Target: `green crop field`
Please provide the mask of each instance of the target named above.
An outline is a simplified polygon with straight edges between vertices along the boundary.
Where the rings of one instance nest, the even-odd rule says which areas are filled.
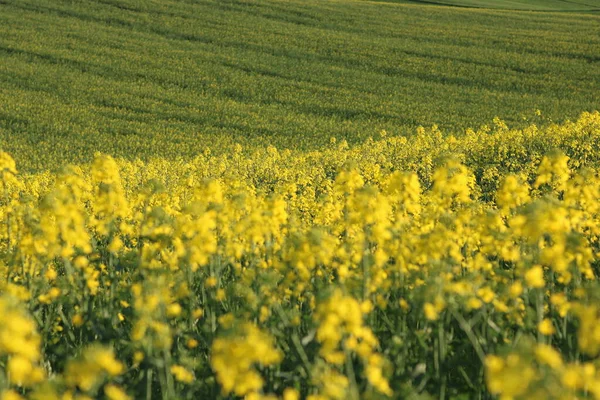
[[[419,0],[380,0],[382,1],[406,3],[426,4],[452,6],[499,9],[516,10],[545,11],[600,11],[600,0],[427,0],[423,1]]]
[[[488,124],[496,115],[517,128],[539,108],[545,121],[560,121],[578,116],[581,111],[597,109],[600,102],[600,18],[597,14],[516,12],[360,1],[155,1],[113,0],[93,1],[21,0],[0,2],[0,146],[19,156],[19,167],[25,170],[53,169],[64,162],[85,162],[98,150],[123,158],[192,157],[208,148],[217,153],[237,143],[247,146],[270,143],[280,148],[312,149],[327,143],[331,136],[357,143],[385,129],[392,134],[411,135],[417,126],[437,124],[447,132],[461,133],[465,128]],[[477,5],[512,5],[507,1],[477,1]],[[594,5],[598,0],[588,0],[584,3]],[[543,2],[529,1],[532,7]]]

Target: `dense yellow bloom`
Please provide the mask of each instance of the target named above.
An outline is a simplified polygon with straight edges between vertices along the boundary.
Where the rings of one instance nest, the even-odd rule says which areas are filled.
[[[9,182],[7,181],[14,179],[14,177],[17,173],[16,164],[14,160],[11,155],[3,151],[0,151],[0,183]]]
[[[3,390],[5,391],[0,392],[0,400],[24,400],[24,397],[23,397],[13,390]]]
[[[424,304],[423,309],[424,314],[427,319],[432,321],[437,320],[441,311],[443,311],[446,305],[444,300],[439,295],[435,299],[434,303],[428,302]]]
[[[496,196],[497,204],[506,211],[513,208],[520,206],[526,203],[530,200],[529,188],[526,182],[522,182],[516,175],[509,175],[504,179]]]
[[[283,400],[298,400],[300,399],[300,395],[297,390],[290,388],[286,388],[283,393]]]
[[[225,394],[234,393],[239,396],[243,396],[253,392],[260,391],[263,385],[263,379],[252,366],[259,363],[264,366],[276,364],[281,361],[282,355],[273,345],[273,339],[252,324],[246,323],[240,327],[239,335],[229,338],[218,338],[213,342],[211,350],[211,365]]]
[[[544,277],[544,273],[542,267],[537,265],[529,269],[525,274],[525,279],[528,286],[534,288],[543,288],[545,284]]]
[[[495,356],[488,356],[486,359],[486,369],[487,383],[491,393],[499,395],[504,398],[515,398],[525,395],[531,382],[535,376],[535,371],[530,365],[517,354],[510,354],[506,359],[502,359]]]
[[[355,352],[360,356],[364,363],[368,382],[380,392],[390,396],[393,392],[382,372],[382,367],[385,361],[376,351],[378,341],[369,328],[363,325],[363,311],[369,311],[370,307],[366,307],[353,298],[345,295],[339,290],[335,290],[333,294],[326,301],[319,305],[315,316],[319,322],[316,338],[321,344],[320,354],[328,363],[342,365],[346,360],[348,350]],[[336,398],[337,394],[329,397]]]
[[[559,152],[555,152],[554,154],[543,158],[538,169],[538,175],[535,184],[536,187],[546,184],[550,184],[559,190],[563,190],[566,188],[566,184],[569,178],[570,170],[568,166],[569,157]]]
[[[13,367],[21,379],[17,380],[25,380],[25,375],[34,371],[33,363],[38,362],[41,356],[40,351],[41,339],[37,331],[35,323],[32,319],[24,310],[17,299],[10,295],[0,295],[0,356],[5,354],[15,357],[11,358]],[[28,370],[27,374],[23,373],[24,368]]]
[[[510,286],[509,291],[511,297],[516,298],[520,296],[523,292],[523,287],[520,281],[514,283]]]
[[[539,362],[545,364],[549,365],[552,369],[558,369],[562,367],[563,363],[560,353],[550,346],[543,344],[538,344],[535,350],[535,354]]]
[[[550,319],[543,319],[538,325],[538,329],[541,334],[548,336],[554,334],[556,331],[552,322]]]
[[[425,315],[428,320],[437,320],[438,316],[438,313],[434,305],[430,303],[425,303],[423,310],[423,311]]]
[[[0,388],[6,396],[57,399],[152,397],[209,397],[220,390],[223,396],[271,399],[275,397],[325,399],[394,397],[438,387],[455,390],[457,376],[466,390],[483,394],[483,368],[488,392],[501,398],[575,398],[586,394],[600,398],[600,316],[598,271],[600,242],[600,158],[591,150],[600,139],[600,114],[585,114],[578,121],[541,129],[511,130],[496,120],[497,132],[485,128],[455,137],[444,136],[437,128],[420,129],[414,137],[387,136],[351,147],[344,141],[314,152],[283,151],[270,147],[240,150],[215,157],[207,151],[190,160],[125,161],[98,154],[92,164],[66,168],[62,172],[19,176],[9,156],[0,153],[0,165],[4,165],[0,201],[0,376]]]
[[[65,375],[67,383],[71,386],[76,387],[84,391],[89,391],[95,388],[107,376],[116,376],[124,373],[124,367],[122,363],[115,358],[113,350],[97,346],[93,346],[86,349],[80,359],[71,361],[66,368]]]
[[[192,373],[182,366],[178,365],[173,365],[170,369],[171,372],[175,377],[178,381],[185,383],[189,383],[193,382],[194,378],[194,377],[193,373]]]
[[[132,398],[131,397],[127,395],[125,391],[121,388],[115,385],[109,384],[104,387],[104,392],[109,399],[112,400],[129,400]]]
[[[579,347],[583,352],[591,356],[597,356],[600,352],[600,320],[599,307],[596,303],[588,306],[577,304],[575,310],[575,311],[579,318],[580,326],[577,335]]]
[[[32,363],[32,361],[22,356],[17,355],[10,358],[8,362],[7,371],[10,377],[11,382],[19,386],[30,386],[43,380],[45,376],[44,370]]]

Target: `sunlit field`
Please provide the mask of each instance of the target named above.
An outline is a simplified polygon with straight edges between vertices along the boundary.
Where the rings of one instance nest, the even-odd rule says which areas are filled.
[[[392,135],[413,135],[417,127],[437,124],[444,132],[462,134],[466,128],[479,128],[498,116],[513,127],[526,127],[537,108],[543,111],[544,118],[557,122],[577,118],[582,111],[595,111],[600,103],[600,26],[598,14],[508,11],[362,1],[272,0],[259,1],[105,0],[101,1],[23,0],[0,3],[0,146],[18,158],[21,171],[55,170],[65,163],[91,162],[96,151],[130,159],[160,157],[189,159],[209,148],[214,153],[231,152],[235,144],[296,150],[320,149],[334,136],[356,145],[384,129]]]
[[[380,399],[600,399],[600,143],[599,83],[600,16],[589,8],[546,12],[455,7],[409,2],[331,1],[0,1],[0,400],[250,399],[313,400]],[[541,1],[497,2],[497,7],[518,3],[534,7]]]
[[[419,0],[373,0],[376,1],[410,4],[423,4],[443,6],[453,6],[505,10],[547,11],[578,12],[596,12],[600,11],[600,0],[429,0],[425,1]]]

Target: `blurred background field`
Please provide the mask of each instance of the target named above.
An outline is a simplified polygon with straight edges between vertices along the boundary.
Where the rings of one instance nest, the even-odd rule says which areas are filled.
[[[419,0],[386,0],[391,2],[410,3],[469,7],[499,9],[512,10],[547,11],[591,11],[595,12],[600,11],[600,1],[596,0],[438,0],[421,1]]]
[[[468,127],[479,127],[498,115],[511,126],[524,127],[536,109],[541,109],[546,120],[561,121],[598,108],[600,79],[600,17],[593,13],[549,13],[432,6],[413,2],[381,3],[366,1],[150,1],[118,0],[88,1],[25,0],[0,3],[0,146],[17,157],[21,171],[54,169],[66,162],[88,162],[96,151],[127,158],[192,157],[209,148],[214,154],[230,150],[235,142],[248,146],[272,144],[279,148],[316,149],[333,136],[356,144],[384,129],[392,135],[414,134],[416,126],[438,124],[445,132],[459,133]],[[497,1],[494,5],[510,5],[518,3]],[[585,0],[592,9],[597,0]],[[531,8],[543,2],[530,1]]]

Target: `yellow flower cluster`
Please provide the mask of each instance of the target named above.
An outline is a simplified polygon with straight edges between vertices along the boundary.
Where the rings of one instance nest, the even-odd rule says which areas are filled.
[[[73,388],[77,388],[85,392],[91,392],[99,385],[105,376],[114,377],[122,374],[124,370],[123,364],[115,358],[113,350],[93,346],[85,350],[80,360],[71,361],[67,366],[65,370],[66,383]]]
[[[362,304],[352,297],[343,295],[340,290],[336,289],[330,298],[318,306],[315,317],[318,321],[318,326],[316,337],[321,344],[319,355],[329,364],[342,366],[348,362],[351,354],[356,353],[365,365],[365,374],[368,382],[380,392],[389,395],[393,393],[382,371],[382,366],[385,361],[377,352],[378,340],[369,327],[363,325],[363,314],[372,311],[372,306],[369,300]],[[333,398],[343,399],[348,397],[347,381],[337,382],[338,390],[331,390],[329,377],[321,383],[325,388],[326,396],[312,396],[313,400]]]
[[[0,359],[5,360],[5,376],[0,379],[7,380],[10,386],[23,387],[29,387],[44,380],[46,374],[39,364],[41,360],[41,339],[34,320],[29,316],[16,298],[10,295],[1,295],[0,300]]]
[[[250,396],[254,399],[264,386],[264,382],[260,375],[254,368],[254,363],[263,366],[269,366],[281,362],[282,354],[274,346],[272,338],[252,324],[244,323],[238,330],[235,336],[228,338],[221,337],[214,340],[211,349],[211,365],[213,369],[225,395],[232,393],[238,396]]]
[[[504,357],[491,355],[486,358],[487,385],[491,393],[497,395],[502,399],[573,399],[590,397],[600,399],[600,373],[596,362],[566,362],[559,351],[550,345],[541,343],[536,345],[528,344],[527,348],[522,344],[518,352],[511,353]]]
[[[420,129],[413,138],[383,136],[354,147],[337,141],[317,152],[280,151],[275,148],[237,149],[229,155],[200,154],[193,160],[124,161],[98,154],[92,164],[65,168],[59,172],[19,175],[13,158],[0,152],[0,388],[3,398],[200,398],[231,397],[296,399],[401,398],[427,393],[438,396],[525,398],[563,394],[569,398],[596,396],[600,348],[600,281],[600,153],[600,113],[585,113],[576,121],[540,129],[511,130],[497,121],[497,132],[485,127],[459,137],[445,136],[436,128]]]

